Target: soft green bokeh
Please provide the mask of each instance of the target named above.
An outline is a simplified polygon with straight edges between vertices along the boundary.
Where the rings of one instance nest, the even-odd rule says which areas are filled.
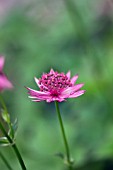
[[[86,90],[85,95],[75,99],[71,99],[66,102],[60,104],[63,119],[72,155],[75,160],[75,165],[78,166],[84,165],[86,161],[104,159],[113,157],[113,74],[113,20],[112,16],[113,10],[111,5],[106,9],[107,0],[105,0],[105,5],[102,0],[98,1],[82,0],[77,1],[73,0],[56,1],[46,0],[38,1],[37,2],[21,3],[15,6],[8,12],[5,15],[0,23],[0,53],[6,57],[5,72],[14,85],[14,89],[11,91],[6,91],[2,94],[7,105],[9,111],[11,115],[12,121],[17,117],[18,121],[17,144],[29,170],[56,170],[65,169],[65,168],[61,160],[54,155],[57,153],[65,151],[54,105],[54,103],[48,104],[44,102],[40,103],[33,103],[28,98],[27,92],[24,86],[28,86],[37,89],[37,87],[34,81],[34,76],[40,77],[43,72],[47,72],[52,68],[61,72],[71,71],[72,75],[79,74],[79,78],[77,83],[84,82],[85,86],[82,88]],[[7,157],[12,164],[15,170],[19,170],[19,165],[15,156],[11,148],[1,148],[2,152],[5,153]],[[5,169],[6,168],[2,161],[0,159],[0,169]],[[91,170],[102,170],[98,169],[94,168]]]

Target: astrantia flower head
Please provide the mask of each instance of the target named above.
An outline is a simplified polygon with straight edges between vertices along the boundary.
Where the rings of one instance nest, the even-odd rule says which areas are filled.
[[[39,91],[31,89],[32,88],[27,87],[29,95],[31,95],[28,97],[32,99],[32,101],[38,102],[46,100],[44,101],[48,102],[56,101],[60,102],[65,101],[66,98],[75,98],[79,96],[80,96],[85,93],[85,90],[80,90],[81,88],[84,84],[75,84],[77,79],[78,79],[78,75],[76,75],[70,79],[70,70],[67,74],[55,72],[52,68],[49,73],[44,73],[41,78],[37,79],[35,76],[35,81],[38,86],[40,89]]]
[[[3,69],[5,60],[3,56],[0,56],[0,92],[6,89],[11,89],[13,87],[12,83],[11,83],[3,72]]]

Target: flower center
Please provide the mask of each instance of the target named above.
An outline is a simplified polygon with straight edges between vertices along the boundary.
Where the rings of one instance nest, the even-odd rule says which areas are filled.
[[[42,75],[41,79],[39,79],[40,89],[40,91],[45,91],[43,92],[47,91],[50,92],[55,96],[56,96],[60,93],[62,89],[69,87],[73,86],[72,85],[72,84],[69,78],[63,73],[53,72],[55,73],[47,73]]]

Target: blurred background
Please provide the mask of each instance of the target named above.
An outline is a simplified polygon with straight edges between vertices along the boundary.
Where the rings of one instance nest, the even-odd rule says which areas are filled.
[[[13,122],[17,116],[18,119],[17,144],[29,170],[64,170],[66,169],[59,157],[54,156],[58,153],[64,153],[65,151],[54,105],[54,103],[48,104],[44,102],[37,103],[31,102],[28,98],[27,92],[24,86],[28,86],[37,90],[37,87],[34,81],[34,76],[40,78],[43,72],[48,72],[52,68],[57,71],[67,73],[70,69],[72,76],[79,73],[79,78],[77,83],[84,82],[85,86],[82,88],[88,91],[80,98],[70,99],[66,102],[61,103],[60,107],[71,152],[75,162],[75,170],[113,170],[113,103],[113,19],[113,0],[97,0],[93,1],[89,0],[35,0],[0,0],[0,54],[5,56],[6,60],[4,71],[12,82],[14,86],[13,91],[6,91],[2,94],[7,105],[7,106]],[[0,148],[3,154],[5,154],[9,161],[16,170],[20,169],[18,162],[11,148]],[[0,158],[0,169],[7,169]]]

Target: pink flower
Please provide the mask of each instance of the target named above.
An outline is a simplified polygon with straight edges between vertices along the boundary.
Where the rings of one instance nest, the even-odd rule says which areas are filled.
[[[6,89],[11,89],[13,87],[12,83],[11,83],[3,72],[3,69],[5,60],[3,56],[0,56],[0,92]]]
[[[78,75],[76,75],[70,79],[70,70],[66,75],[63,73],[61,73],[55,72],[52,68],[49,73],[44,73],[40,79],[37,79],[35,76],[35,81],[38,86],[40,89],[40,91],[34,90],[28,87],[25,87],[28,89],[28,93],[30,94],[29,98],[33,99],[31,100],[37,102],[44,101],[44,100],[48,102],[56,101],[60,102],[65,101],[66,98],[75,98],[79,96],[80,96],[85,93],[85,90],[80,90],[83,85],[84,85],[83,83],[74,85],[77,79],[78,79]]]

